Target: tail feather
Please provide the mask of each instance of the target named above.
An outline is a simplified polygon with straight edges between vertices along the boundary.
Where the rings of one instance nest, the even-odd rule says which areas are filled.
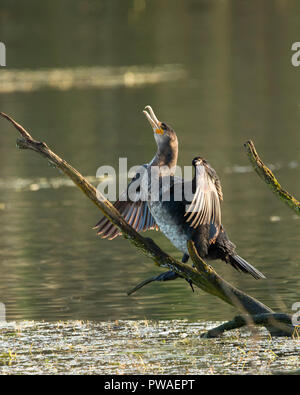
[[[230,255],[229,260],[230,260],[230,264],[237,270],[251,275],[256,279],[262,279],[266,278],[262,273],[238,255]]]

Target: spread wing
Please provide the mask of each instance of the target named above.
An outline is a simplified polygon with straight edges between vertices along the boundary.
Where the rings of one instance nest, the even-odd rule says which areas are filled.
[[[193,199],[187,209],[185,214],[186,220],[190,225],[191,227],[196,228],[200,225],[213,224],[218,230],[221,225],[221,212],[220,203],[223,199],[223,196],[220,181],[214,169],[207,164],[198,165],[196,169],[195,186],[195,191]]]
[[[137,232],[151,230],[157,230],[159,229],[149,209],[146,201],[141,200],[140,191],[138,188],[136,192],[132,197],[132,201],[128,199],[128,190],[131,184],[136,181],[138,177],[134,177],[129,184],[127,188],[121,195],[119,199],[115,202],[114,206],[120,213],[124,218],[128,224],[132,226]],[[115,238],[121,234],[120,230],[115,226],[105,217],[104,217],[95,225],[94,229],[97,229],[97,234],[102,238],[107,238],[111,240]]]

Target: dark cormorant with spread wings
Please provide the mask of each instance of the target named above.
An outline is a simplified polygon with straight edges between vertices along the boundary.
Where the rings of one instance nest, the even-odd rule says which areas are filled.
[[[142,165],[128,186],[114,205],[128,222],[136,231],[159,230],[183,253],[182,261],[186,263],[189,258],[187,247],[187,241],[192,239],[200,257],[204,259],[219,259],[232,265],[236,270],[250,274],[256,279],[265,278],[265,276],[242,258],[235,251],[235,246],[229,239],[221,223],[221,209],[220,205],[223,198],[221,183],[214,169],[201,157],[195,157],[192,163],[195,173],[192,181],[187,181],[175,176],[178,153],[178,141],[175,131],[168,125],[158,120],[151,107],[146,106],[144,113],[153,129],[157,147],[157,153],[148,164]],[[104,217],[95,227],[102,238],[113,239],[122,233],[111,222]],[[176,273],[169,271],[145,281],[135,290],[152,281],[163,281],[172,280],[178,277]]]

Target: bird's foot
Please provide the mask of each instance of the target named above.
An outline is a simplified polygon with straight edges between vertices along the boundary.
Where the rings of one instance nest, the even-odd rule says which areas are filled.
[[[187,279],[186,280],[190,286],[193,292],[195,292],[194,289],[192,281],[193,280]]]

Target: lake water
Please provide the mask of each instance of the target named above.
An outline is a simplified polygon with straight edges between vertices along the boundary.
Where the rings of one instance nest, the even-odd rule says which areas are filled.
[[[282,185],[296,197],[300,197],[300,122],[299,95],[300,69],[291,65],[291,44],[299,39],[299,3],[295,1],[158,1],[61,1],[20,3],[17,8],[13,3],[3,0],[0,9],[0,37],[7,47],[7,67],[0,70],[0,110],[10,115],[31,132],[34,137],[45,142],[84,175],[94,178],[100,165],[117,166],[119,157],[128,157],[128,166],[149,162],[156,149],[152,131],[142,113],[144,106],[150,104],[160,119],[175,127],[179,141],[179,165],[189,165],[195,156],[202,155],[213,165],[222,181],[224,196],[222,207],[223,223],[240,254],[268,277],[265,282],[238,273],[221,262],[213,262],[214,267],[226,279],[276,310],[291,313],[293,303],[300,302],[300,220],[290,209],[277,199],[253,172],[243,148],[244,141],[252,139],[264,161],[271,166]],[[162,271],[140,254],[123,238],[108,241],[99,239],[92,228],[101,216],[100,211],[43,159],[34,153],[15,149],[16,131],[6,121],[0,119],[0,302],[5,304],[7,320],[85,320],[98,321],[121,320],[163,320],[216,321],[230,319],[236,311],[217,299],[198,290],[193,293],[185,281],[151,284],[129,298],[125,293],[140,281]],[[151,237],[164,249],[176,258],[182,257],[162,234],[149,232],[147,236]]]

